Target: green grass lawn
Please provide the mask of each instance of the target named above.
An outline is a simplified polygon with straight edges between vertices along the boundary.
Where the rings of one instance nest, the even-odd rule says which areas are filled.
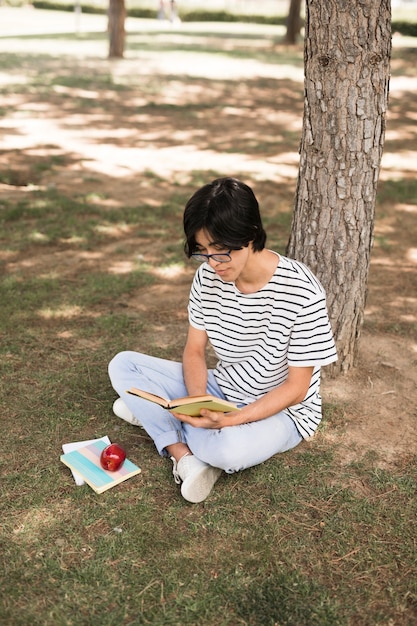
[[[128,183],[138,191],[125,201],[111,188],[120,182],[94,173],[75,151],[56,150],[57,137],[47,136],[38,149],[2,150],[0,217],[1,282],[0,287],[0,417],[2,430],[0,459],[2,518],[0,528],[1,592],[0,623],[9,626],[103,626],[152,624],[160,626],[410,626],[417,621],[416,514],[417,465],[415,457],[402,457],[388,469],[379,468],[371,451],[343,464],[329,436],[346,430],[346,406],[327,403],[320,435],[295,450],[237,475],[222,475],[210,497],[202,504],[190,505],[181,498],[168,461],[159,458],[145,432],[117,420],[110,409],[115,398],[106,374],[107,363],[120,349],[138,349],[179,360],[186,328],[186,291],[191,272],[182,255],[181,215],[185,201],[195,187],[221,173],[197,161],[182,185],[176,178],[145,171],[139,182],[133,175]],[[278,152],[297,151],[298,132],[286,127],[274,146],[261,126],[251,134],[254,125],[263,123],[253,113],[279,101],[282,110],[298,116],[303,102],[294,83],[253,80],[251,97],[260,99],[252,108],[245,91],[238,94],[249,124],[233,133],[233,117],[217,131],[221,118],[216,94],[221,79],[199,81],[188,76],[124,74],[115,89],[104,61],[88,57],[73,71],[71,57],[59,52],[66,39],[51,39],[50,54],[29,53],[22,39],[22,52],[1,52],[3,72],[10,78],[2,93],[7,100],[0,121],[6,125],[11,107],[19,107],[21,118],[63,115],[63,133],[69,123],[109,131],[108,143],[116,148],[123,141],[109,132],[115,128],[129,129],[134,147],[159,141],[161,152],[172,133],[183,134],[190,127],[209,154],[215,150],[269,160]],[[141,474],[99,496],[86,486],[76,487],[68,469],[59,462],[62,442],[105,436],[125,446],[130,459],[142,467]],[[282,249],[288,236],[294,180],[282,183],[280,199],[263,191],[271,245]],[[244,43],[244,59],[276,63],[278,57],[298,70],[303,52],[260,51]],[[162,101],[158,95],[166,88],[176,93],[181,86],[189,100],[184,108]],[[414,185],[398,182],[403,202],[415,203]],[[161,128],[159,138],[140,129],[145,118]],[[162,57],[167,51],[149,36],[146,50]],[[224,84],[223,99],[242,87]],[[411,71],[414,57],[405,55],[403,64]],[[393,203],[389,185],[385,187],[387,207]],[[194,56],[199,44],[187,44],[187,51]],[[168,279],[170,270],[178,272],[179,279]],[[208,100],[192,100],[198,91]],[[204,53],[211,54],[208,36]]]

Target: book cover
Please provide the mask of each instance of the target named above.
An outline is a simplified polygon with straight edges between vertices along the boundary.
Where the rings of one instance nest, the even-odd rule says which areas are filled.
[[[100,464],[100,456],[102,451],[108,444],[102,440],[97,440],[92,443],[64,454],[60,456],[60,460],[87,483],[96,493],[101,493],[140,473],[141,469],[127,458],[123,464],[117,471],[111,472],[104,470]]]
[[[108,446],[111,442],[107,435],[103,437],[98,439],[86,440],[66,443],[62,445],[62,449],[64,453],[70,452],[76,450],[85,446],[93,443],[96,441],[104,441]],[[85,482],[80,475],[75,472],[71,470],[74,479],[77,486],[81,486],[85,484]]]
[[[199,416],[201,408],[206,408],[213,411],[229,412],[240,410],[236,405],[228,401],[209,394],[198,396],[191,396],[169,400],[148,392],[133,387],[126,392],[157,404],[165,409],[195,417]]]

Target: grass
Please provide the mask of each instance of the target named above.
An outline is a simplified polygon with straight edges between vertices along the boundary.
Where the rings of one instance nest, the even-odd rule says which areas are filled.
[[[87,623],[220,624],[314,624],[321,625],[386,623],[388,615],[412,614],[417,591],[410,567],[414,557],[414,535],[411,522],[416,513],[415,504],[416,475],[402,472],[396,474],[371,471],[366,463],[346,468],[341,476],[327,451],[313,450],[282,458],[237,476],[223,478],[209,503],[193,508],[169,497],[168,467],[154,461],[152,472],[139,486],[130,484],[99,499],[86,489],[74,489],[62,473],[25,467],[26,478],[12,473],[2,487],[14,494],[14,503],[9,515],[9,540],[4,547],[6,591],[5,615],[15,623]],[[15,600],[32,589],[30,605]],[[43,594],[32,593],[41,575]],[[25,487],[29,478],[32,486],[29,492]],[[19,518],[20,523],[13,526],[13,518]],[[242,497],[248,504],[242,508]]]
[[[69,198],[53,191],[40,192],[34,191],[30,198],[17,202],[0,201],[0,225],[8,232],[7,243],[9,250],[22,250],[30,244],[43,246],[67,243],[76,249],[89,249],[111,238],[121,230],[146,237],[177,239],[182,235],[178,224],[173,226],[164,219],[168,215],[172,217],[175,211],[179,218],[181,214],[179,207],[173,208],[171,202],[157,207],[142,205],[116,209],[103,206],[105,198],[93,193]],[[11,177],[9,172],[5,175],[0,174],[0,179],[7,184],[14,185],[17,178],[22,179],[22,174]],[[39,181],[26,172],[25,180],[20,182],[25,186]],[[43,171],[50,169],[44,166]]]
[[[49,137],[40,156],[25,150],[2,154],[1,184],[12,188],[0,201],[0,248],[3,276],[0,286],[0,415],[2,430],[0,494],[3,510],[0,530],[1,578],[0,624],[11,626],[101,626],[153,624],[160,626],[411,626],[417,618],[416,518],[417,458],[401,456],[390,469],[378,469],[373,453],[352,455],[356,460],[341,464],[338,445],[326,437],[347,429],[346,405],[325,403],[325,420],[316,439],[241,474],[222,476],[210,498],[199,506],[183,502],[172,479],[170,463],[158,457],[144,431],[116,421],[110,410],[114,396],[105,371],[109,360],[120,349],[138,349],[168,358],[180,359],[187,320],[175,294],[186,294],[191,273],[182,255],[181,214],[190,190],[222,173],[197,161],[183,183],[180,175],[164,176],[148,166],[128,202],[112,191],[117,177],[104,186],[102,177],[71,152],[61,153]],[[181,77],[187,104],[177,107],[158,95],[180,79],[170,76],[123,76],[123,90],[107,69],[95,69],[91,58],[77,75],[68,57],[29,55],[22,43],[22,55],[4,53],[3,71],[11,75],[5,93],[21,97],[21,112],[46,102],[67,116],[80,112],[76,97],[47,90],[52,85],[98,90],[86,114],[85,126],[101,123],[105,130],[124,126],[134,132],[138,112],[155,116],[154,141],[158,149],[170,144],[170,132],[191,128],[204,150],[268,159],[297,148],[298,134],[284,124],[274,130],[275,144],[255,114],[262,106],[300,113],[300,98],[292,81],[252,80],[250,97],[245,93],[245,130],[231,117],[222,121],[219,99],[238,107],[240,84]],[[62,442],[106,435],[126,447],[129,457],[142,467],[142,474],[99,497],[87,487],[76,488],[67,469],[58,462]],[[283,179],[279,195],[262,180],[261,191],[270,246],[283,250],[290,230],[293,181]],[[394,202],[415,203],[415,184],[410,178],[381,185],[381,211]],[[80,184],[52,185],[73,169]],[[152,95],[152,103],[140,106],[129,101],[139,93]],[[20,69],[28,78],[14,90],[13,72]],[[192,95],[200,87],[208,98],[194,104]],[[105,107],[110,120],[88,118]],[[259,59],[258,53],[246,49],[246,57]],[[138,181],[133,177],[129,181],[134,190]]]

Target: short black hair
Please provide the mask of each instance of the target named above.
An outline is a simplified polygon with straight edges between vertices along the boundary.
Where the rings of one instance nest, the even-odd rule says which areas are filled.
[[[213,243],[224,245],[226,249],[236,250],[248,246],[251,242],[254,251],[260,251],[265,247],[266,233],[263,227],[258,202],[251,188],[237,179],[229,177],[224,177],[216,179],[197,190],[188,201],[184,209],[183,223],[186,240],[184,246],[185,253],[189,257],[197,251],[196,234],[201,230],[205,230],[213,239]]]

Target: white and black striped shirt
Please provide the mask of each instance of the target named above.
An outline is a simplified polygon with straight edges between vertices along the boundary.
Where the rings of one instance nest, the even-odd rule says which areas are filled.
[[[280,255],[278,265],[270,281],[259,291],[249,294],[240,293],[234,283],[222,281],[207,262],[198,267],[191,289],[188,309],[190,324],[195,328],[205,330],[218,359],[215,374],[216,380],[228,400],[247,405],[284,382],[288,374],[288,366],[315,366],[308,393],[302,402],[286,409],[303,437],[307,438],[313,434],[321,420],[320,367],[338,360],[326,307],[325,293],[319,281],[304,264]]]

